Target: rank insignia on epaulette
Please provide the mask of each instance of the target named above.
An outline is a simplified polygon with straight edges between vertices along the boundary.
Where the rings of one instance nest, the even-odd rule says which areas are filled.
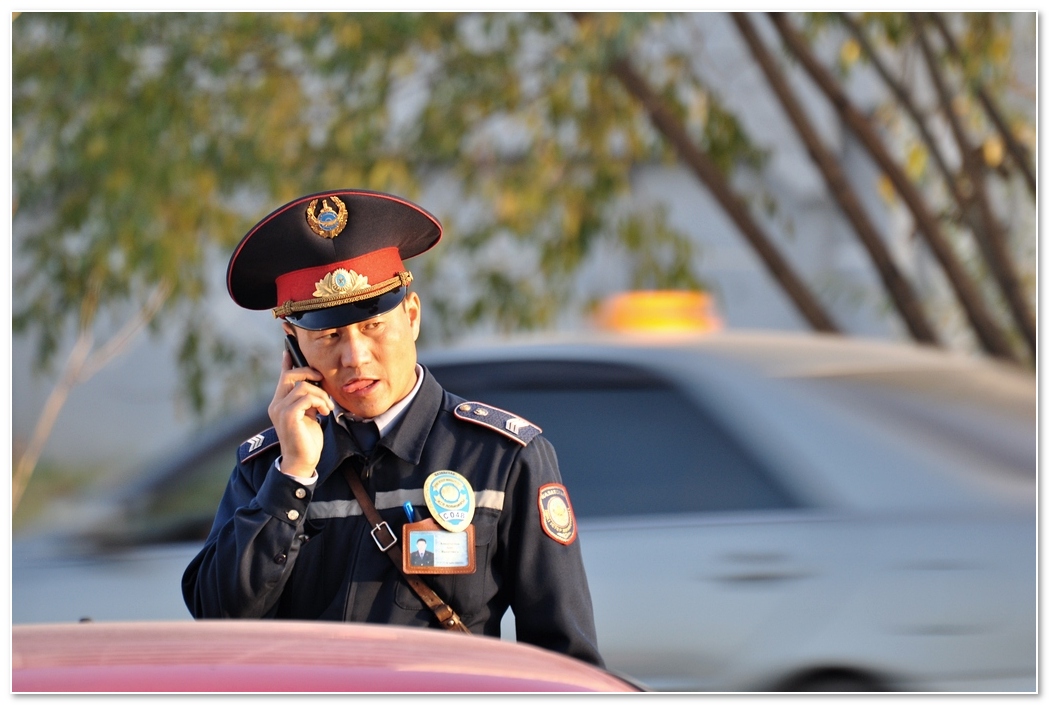
[[[242,443],[238,449],[238,462],[243,463],[279,442],[275,429],[272,426],[264,431],[251,437]]]
[[[466,402],[458,405],[455,410],[455,416],[460,419],[488,427],[522,444],[526,445],[537,436],[541,434],[542,429],[528,421],[502,409],[477,402]]]
[[[576,524],[573,512],[566,488],[562,484],[550,483],[539,487],[538,502],[542,528],[547,535],[556,541],[566,545],[572,544],[576,537]]]

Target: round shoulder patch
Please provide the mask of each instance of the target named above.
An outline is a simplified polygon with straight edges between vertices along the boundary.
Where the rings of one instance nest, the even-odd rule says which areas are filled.
[[[576,538],[576,524],[573,512],[566,488],[562,484],[550,483],[539,487],[538,502],[541,524],[545,533],[554,540],[566,545],[571,544]]]

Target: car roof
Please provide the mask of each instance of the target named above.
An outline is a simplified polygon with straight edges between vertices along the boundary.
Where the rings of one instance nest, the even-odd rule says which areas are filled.
[[[12,692],[538,692],[637,691],[640,687],[583,661],[528,645],[485,636],[454,634],[439,630],[381,625],[275,620],[207,620],[179,622],[114,622],[14,625],[12,629]]]

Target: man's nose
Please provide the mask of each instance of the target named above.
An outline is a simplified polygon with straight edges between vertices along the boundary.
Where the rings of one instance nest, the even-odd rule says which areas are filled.
[[[370,348],[368,344],[368,339],[357,331],[351,329],[349,333],[343,338],[341,349],[340,348],[342,366],[348,368],[357,368],[370,360]]]

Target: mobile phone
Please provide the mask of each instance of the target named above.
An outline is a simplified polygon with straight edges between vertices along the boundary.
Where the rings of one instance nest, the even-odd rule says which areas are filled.
[[[295,337],[289,334],[285,337],[285,348],[289,353],[293,362],[293,366],[298,367],[310,367],[304,356]],[[306,380],[316,386],[320,386],[320,383],[314,380]]]

